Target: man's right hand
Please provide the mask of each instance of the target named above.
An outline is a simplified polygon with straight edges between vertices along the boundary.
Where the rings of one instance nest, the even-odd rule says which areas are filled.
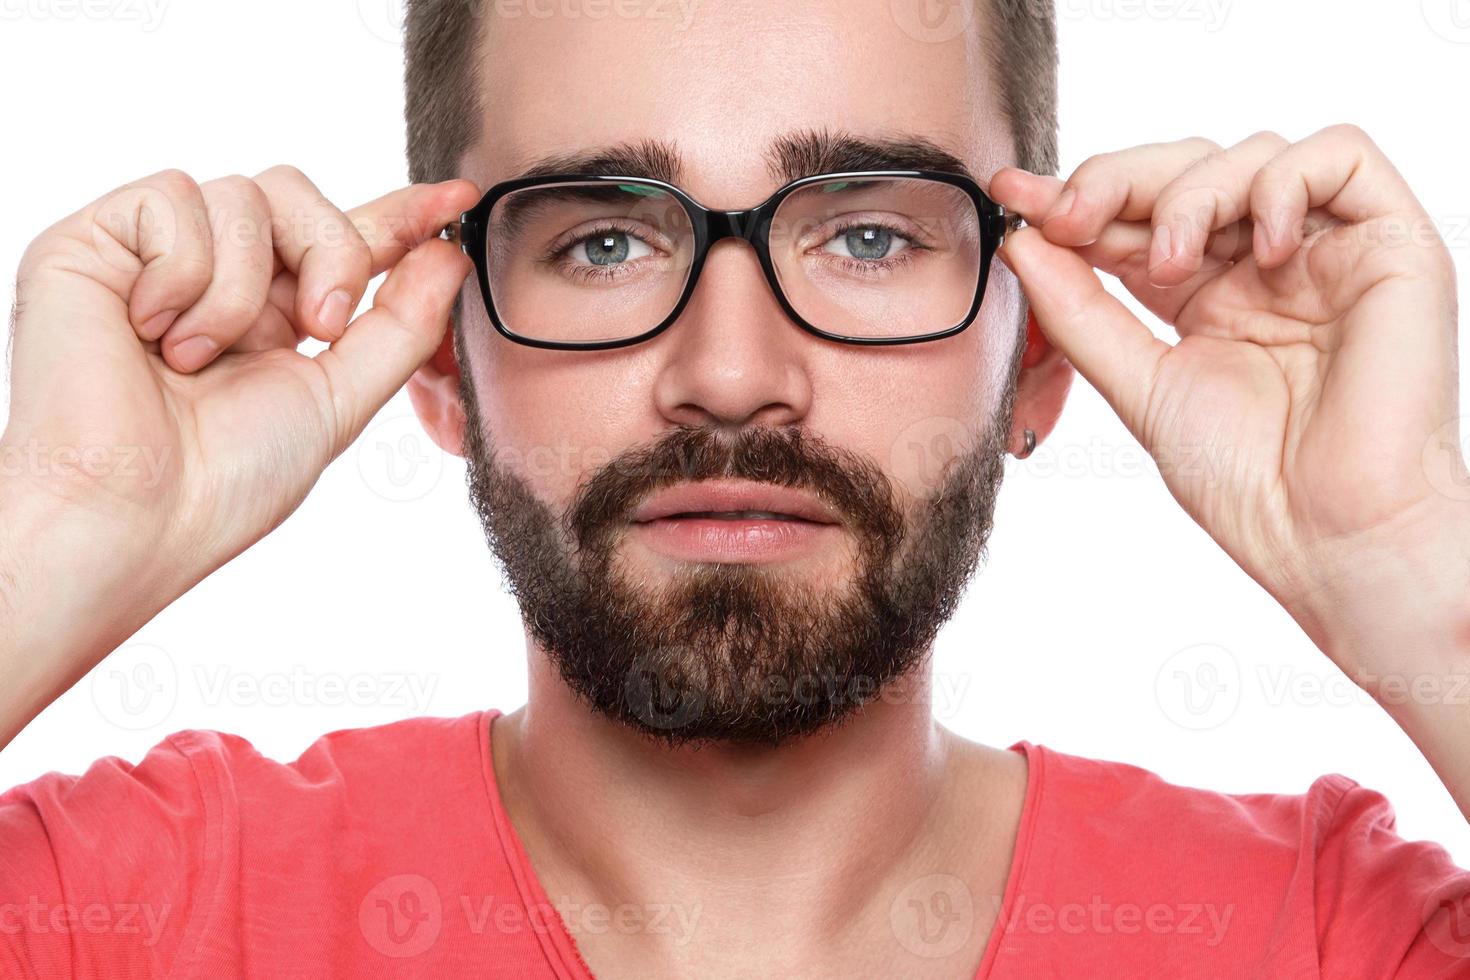
[[[440,344],[455,297],[471,267],[459,248],[434,236],[479,197],[473,183],[463,180],[404,188],[343,214],[295,168],[275,167],[251,179],[236,175],[201,183],[174,169],[123,186],[49,228],[32,242],[20,262],[13,341],[11,411],[0,452],[0,693],[0,744],[164,606],[277,526],[298,506],[321,473]],[[373,276],[388,271],[370,310],[347,324]],[[295,350],[307,335],[331,344],[314,358]]]

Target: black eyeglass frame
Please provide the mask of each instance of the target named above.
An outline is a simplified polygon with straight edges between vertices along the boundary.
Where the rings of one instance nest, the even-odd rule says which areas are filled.
[[[826,173],[803,177],[786,184],[754,208],[732,211],[710,210],[677,186],[654,178],[598,174],[554,174],[511,179],[493,185],[473,208],[462,213],[458,222],[443,228],[440,237],[457,242],[474,264],[484,304],[495,330],[510,341],[537,348],[563,350],[607,350],[645,342],[663,332],[676,321],[690,301],[711,246],[726,238],[737,238],[752,244],[769,285],[787,316],[800,328],[823,339],[852,344],[874,346],[909,344],[939,340],[959,333],[973,322],[983,300],[992,259],[1008,231],[1025,227],[1025,220],[991,199],[970,176],[944,171],[912,170],[873,170]],[[981,228],[981,255],[976,287],[968,312],[960,322],[944,329],[911,337],[866,337],[841,334],[820,329],[803,318],[792,305],[783,289],[770,254],[769,233],[777,209],[789,195],[811,184],[870,178],[914,178],[940,182],[963,190],[975,205]],[[630,338],[580,342],[542,340],[517,334],[501,320],[490,286],[487,240],[489,217],[496,203],[509,194],[529,188],[570,182],[631,183],[654,187],[671,195],[685,209],[695,237],[694,254],[680,297],[670,313],[654,327]]]

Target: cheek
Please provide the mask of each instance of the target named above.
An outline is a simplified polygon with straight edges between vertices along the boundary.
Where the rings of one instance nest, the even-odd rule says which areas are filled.
[[[875,462],[893,481],[897,492],[911,498],[926,498],[937,489],[947,462],[972,450],[989,431],[1003,396],[1014,340],[1011,323],[1004,312],[981,317],[960,335],[932,343],[840,355],[842,363],[828,365],[830,381],[825,387],[827,398],[816,397],[812,427],[837,444],[848,446]]]
[[[598,353],[542,351],[511,343],[496,336],[476,358],[474,375],[482,423],[497,454],[497,460],[525,479],[540,499],[559,506],[571,500],[582,481],[628,447],[647,442],[654,432],[637,424],[648,417],[647,381],[635,381],[615,365],[592,363]]]

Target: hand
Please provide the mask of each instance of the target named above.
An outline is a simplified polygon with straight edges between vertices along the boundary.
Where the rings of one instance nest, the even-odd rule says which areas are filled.
[[[1066,182],[1005,168],[992,179],[991,195],[1036,226],[1009,236],[999,255],[1019,278],[1045,335],[1101,393],[1158,464],[1174,498],[1250,575],[1276,596],[1330,655],[1352,658],[1330,624],[1374,605],[1395,616],[1389,593],[1408,595],[1413,583],[1384,581],[1384,576],[1436,571],[1462,594],[1467,566],[1443,567],[1468,550],[1464,506],[1435,489],[1467,479],[1457,435],[1456,282],[1448,250],[1402,177],[1365,132],[1347,125],[1329,127],[1294,145],[1275,133],[1261,132],[1226,150],[1203,138],[1149,145],[1090,158]],[[1178,331],[1179,343],[1167,345],[1103,289],[1091,267],[1116,275],[1143,305]],[[1074,203],[1064,215],[1046,217],[1064,196]]]
[[[343,214],[294,167],[271,168],[253,179],[235,176],[200,183],[172,169],[120,187],[43,232],[24,253],[18,283],[12,357],[12,410],[0,447],[0,524],[28,518],[45,540],[19,540],[0,533],[0,608],[24,606],[0,639],[0,686],[15,680],[26,644],[13,638],[13,629],[32,629],[32,645],[57,645],[55,633],[42,637],[35,625],[77,595],[92,597],[92,606],[72,610],[75,617],[138,624],[282,522],[301,502],[328,463],[354,440],[378,409],[440,345],[453,301],[471,264],[455,245],[432,236],[479,197],[469,180],[410,186]],[[389,270],[370,309],[348,325],[371,277]],[[90,650],[59,669],[76,676],[107,651]],[[295,349],[308,334],[331,347],[311,358]],[[21,579],[38,568],[45,586]],[[6,663],[7,640],[23,648]]]

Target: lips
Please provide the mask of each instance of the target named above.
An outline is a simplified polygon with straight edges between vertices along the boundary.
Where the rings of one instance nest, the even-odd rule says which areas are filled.
[[[657,491],[635,510],[632,520],[639,524],[664,519],[770,520],[803,521],[820,524],[840,524],[835,512],[816,496],[791,488],[746,480],[713,480],[680,484]]]

